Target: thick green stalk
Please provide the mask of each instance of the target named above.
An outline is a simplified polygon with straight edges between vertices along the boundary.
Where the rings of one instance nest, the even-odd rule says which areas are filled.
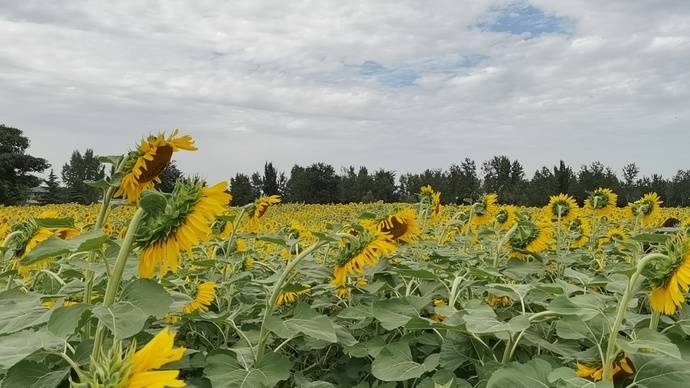
[[[496,252],[493,263],[493,267],[496,268],[498,265],[498,261],[499,261],[502,250],[503,245],[510,239],[517,229],[518,225],[517,221],[515,223],[505,234],[498,242]]]
[[[115,187],[110,186],[104,194],[99,212],[94,226],[94,230],[101,230],[105,222],[109,206],[115,191]],[[92,294],[94,275],[94,271],[87,267],[85,274],[85,287],[83,301],[85,303],[90,304],[92,299]],[[95,257],[95,251],[93,251],[88,254],[87,262],[91,265]],[[87,335],[91,328],[87,326]]]
[[[327,244],[325,241],[319,241],[307,248],[300,254],[290,261],[289,261],[278,280],[273,287],[271,294],[266,303],[266,307],[264,313],[260,330],[256,354],[255,364],[258,364],[262,359],[265,352],[266,342],[268,338],[267,328],[268,324],[268,320],[272,313],[276,303],[276,301],[286,279],[290,276],[292,271],[300,262],[314,251]]]
[[[136,234],[139,224],[146,212],[140,207],[135,213],[128,226],[126,234],[119,251],[112,274],[108,282],[103,302],[103,307],[109,307],[114,303],[120,284],[122,277]],[[95,357],[100,353],[105,328],[103,324],[99,322],[95,335],[92,356]]]
[[[660,312],[656,311],[652,311],[652,313],[649,328],[655,331],[657,330],[660,318]]]
[[[636,270],[630,278],[618,307],[616,318],[612,326],[609,334],[607,348],[603,362],[603,381],[612,381],[612,365],[618,353],[617,339],[619,331],[625,316],[629,302],[633,294],[638,279],[645,266],[651,261],[657,259],[664,259],[668,256],[658,253],[652,253],[645,256],[637,263]]]

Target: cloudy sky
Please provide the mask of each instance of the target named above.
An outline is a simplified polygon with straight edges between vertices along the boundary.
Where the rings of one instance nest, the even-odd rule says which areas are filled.
[[[326,1],[81,1],[0,1],[0,122],[22,129],[32,140],[31,153],[48,158],[58,171],[73,149],[94,148],[98,154],[114,154],[128,150],[141,135],[178,127],[196,137],[200,152],[178,156],[181,169],[216,180],[262,168],[264,160],[271,160],[283,171],[294,165],[326,160],[336,166],[363,165],[403,172],[445,167],[468,156],[481,162],[497,153],[520,159],[529,171],[564,159],[575,166],[598,159],[618,170],[627,162],[636,161],[644,173],[660,172],[667,176],[690,167],[690,3],[686,0],[648,0],[412,1],[400,0]]]

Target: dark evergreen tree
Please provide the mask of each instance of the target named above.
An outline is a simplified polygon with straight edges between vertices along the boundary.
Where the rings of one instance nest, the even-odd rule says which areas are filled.
[[[230,192],[232,196],[232,204],[236,206],[242,206],[254,201],[257,197],[255,191],[253,187],[250,178],[246,175],[241,173],[237,173],[230,181]]]
[[[44,184],[43,188],[46,190],[42,194],[40,201],[41,204],[52,204],[61,203],[63,194],[57,177],[51,168],[48,178],[44,180]]]
[[[280,195],[281,193],[278,182],[278,176],[277,172],[275,168],[271,162],[266,162],[264,168],[264,172],[262,186],[262,190],[264,195]]]

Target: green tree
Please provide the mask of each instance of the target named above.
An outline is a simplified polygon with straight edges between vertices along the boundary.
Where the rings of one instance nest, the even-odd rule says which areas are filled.
[[[0,203],[6,205],[15,204],[23,201],[26,197],[28,189],[37,186],[41,183],[41,179],[30,173],[39,173],[47,169],[50,165],[45,159],[36,157],[26,154],[28,148],[30,143],[27,137],[23,136],[23,132],[16,128],[0,125]]]
[[[281,193],[279,186],[278,180],[278,176],[277,172],[275,168],[271,162],[266,162],[264,168],[264,173],[262,181],[262,190],[264,195],[280,195]]]
[[[44,180],[44,187],[46,191],[43,194],[40,199],[40,203],[45,204],[53,204],[62,202],[62,191],[57,177],[51,168],[48,178]]]
[[[338,186],[339,178],[336,174],[334,168],[330,165],[322,163],[316,163],[306,168],[296,165],[292,168],[290,177],[287,183],[287,196],[289,201],[294,202],[317,203],[338,203]]]
[[[96,202],[100,196],[100,190],[89,186],[88,182],[103,179],[105,175],[105,168],[94,154],[92,149],[87,149],[83,155],[77,150],[73,151],[69,162],[64,165],[62,171],[62,179],[66,186],[67,192],[67,200],[71,202],[76,202],[84,204],[88,204]]]
[[[230,181],[230,192],[232,196],[232,204],[238,206],[242,206],[254,201],[257,197],[255,191],[253,187],[250,178],[246,175],[241,173],[237,173]]]

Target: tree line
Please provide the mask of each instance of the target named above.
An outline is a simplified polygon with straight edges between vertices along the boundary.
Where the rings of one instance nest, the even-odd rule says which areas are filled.
[[[623,206],[648,192],[656,192],[662,196],[666,206],[690,206],[690,170],[679,170],[670,180],[658,174],[642,177],[636,163],[627,164],[618,174],[611,168],[598,161],[575,168],[562,161],[552,166],[544,166],[528,176],[520,162],[501,154],[479,164],[468,157],[446,169],[427,169],[422,172],[398,174],[393,170],[380,169],[371,171],[365,167],[350,166],[337,170],[328,163],[315,163],[308,166],[294,165],[288,173],[278,172],[272,162],[266,162],[263,170],[250,174],[238,173],[229,180],[234,205],[244,205],[263,195],[282,195],[284,202],[320,203],[383,202],[414,201],[422,185],[430,185],[441,194],[441,202],[460,204],[477,199],[481,194],[490,192],[498,194],[501,202],[531,206],[544,206],[550,195],[561,193],[570,194],[582,203],[590,191],[598,187],[610,188],[619,194],[618,206]],[[98,200],[100,192],[86,183],[100,179],[109,173],[90,149],[73,151],[68,163],[61,167],[61,183],[52,169],[45,180],[32,175],[47,170],[51,166],[46,160],[25,154],[30,142],[18,129],[0,125],[0,204],[23,203],[30,195],[32,188],[41,187],[35,200],[40,203],[74,202],[88,204]],[[184,175],[173,162],[162,173],[158,189],[169,193],[178,179],[200,179]]]
[[[665,179],[661,175],[641,176],[639,167],[634,163],[627,164],[621,171],[620,176],[611,168],[598,161],[575,168],[562,161],[552,166],[544,166],[528,177],[521,163],[501,154],[478,165],[473,159],[466,158],[458,164],[452,164],[448,169],[428,169],[418,173],[405,173],[398,176],[395,171],[382,169],[370,171],[365,167],[347,167],[337,171],[331,164],[317,163],[307,166],[294,165],[288,176],[277,171],[271,162],[265,164],[263,173],[257,172],[250,175],[238,173],[231,180],[233,203],[240,205],[248,203],[261,195],[282,195],[285,202],[326,203],[372,202],[410,202],[416,200],[416,195],[425,184],[442,193],[441,199],[444,204],[459,204],[471,202],[484,193],[498,193],[501,202],[529,206],[543,206],[548,202],[549,196],[561,193],[570,194],[582,204],[590,191],[599,187],[611,188],[619,195],[618,205],[623,206],[648,192],[656,192],[662,196],[666,206],[690,206],[690,170],[680,170],[670,179]]]

